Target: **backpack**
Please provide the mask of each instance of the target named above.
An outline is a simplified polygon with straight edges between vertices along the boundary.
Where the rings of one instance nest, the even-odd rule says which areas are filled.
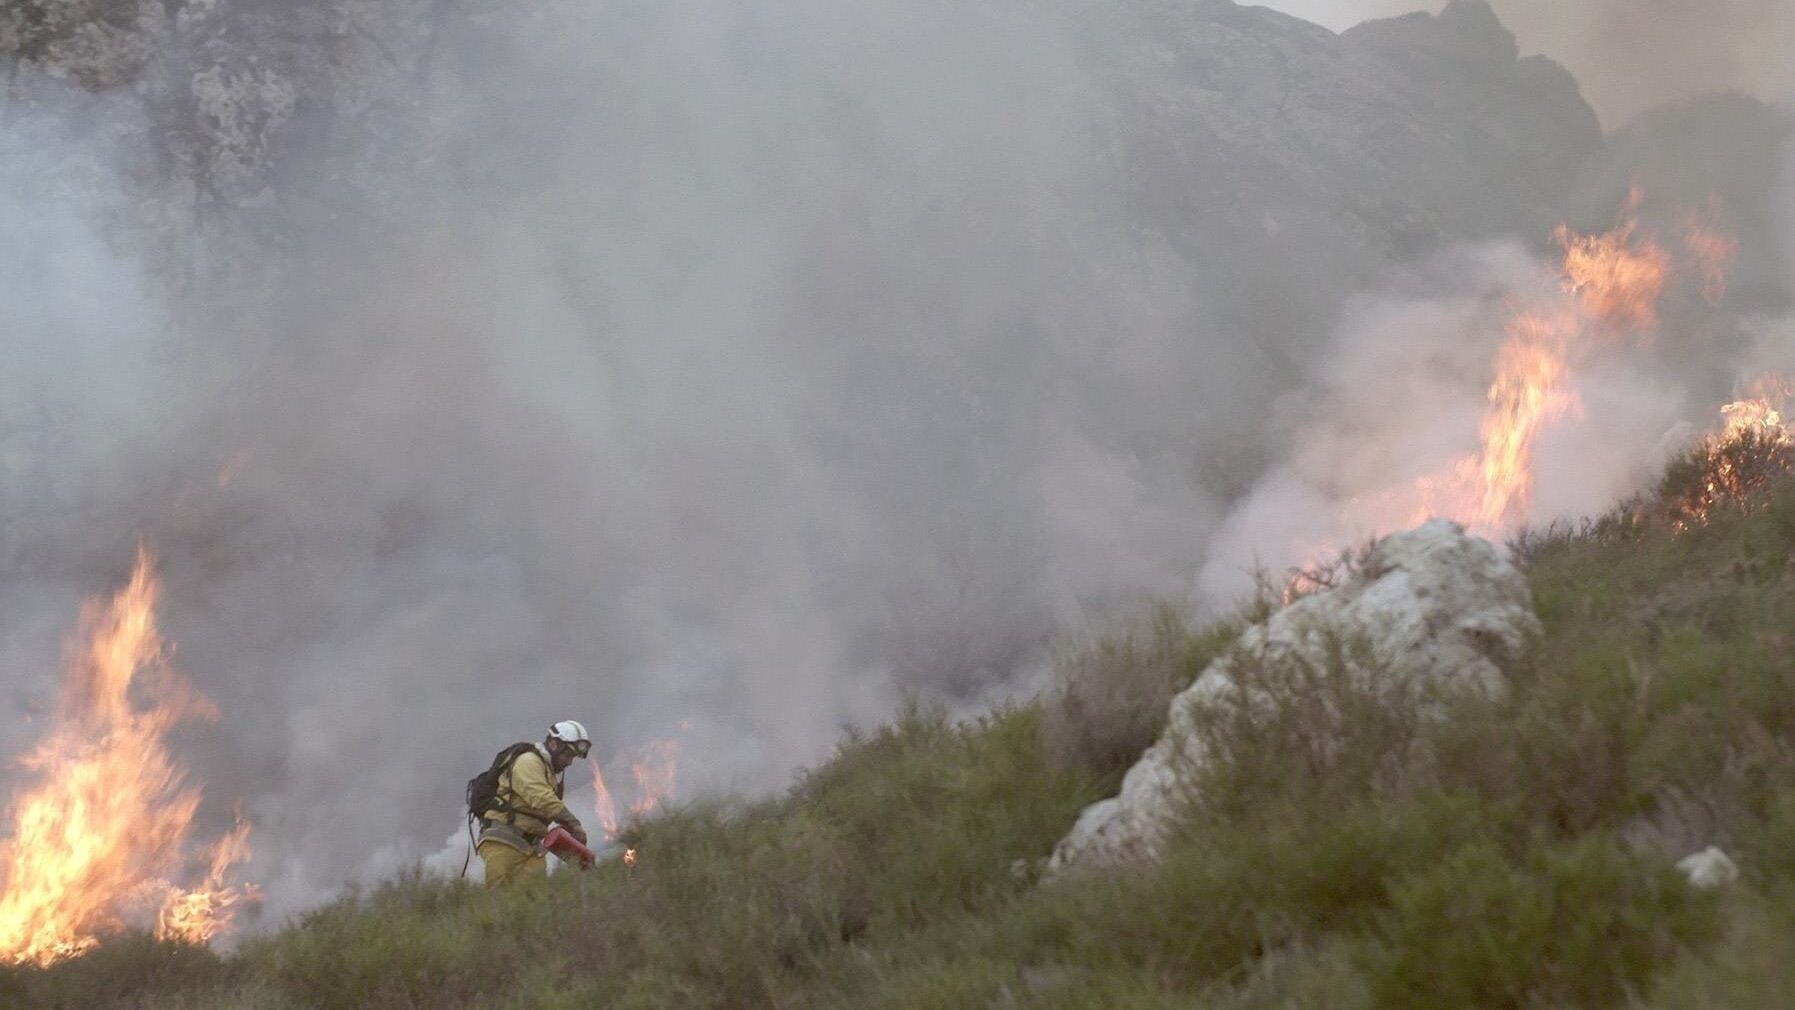
[[[495,756],[489,768],[467,781],[466,798],[469,818],[476,820],[483,818],[489,810],[496,809],[502,813],[512,813],[511,805],[498,797],[499,782],[520,754],[535,749],[535,743],[521,742],[506,747]]]

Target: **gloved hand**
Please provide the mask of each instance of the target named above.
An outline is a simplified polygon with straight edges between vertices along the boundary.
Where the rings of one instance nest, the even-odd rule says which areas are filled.
[[[570,818],[562,824],[566,829],[580,844],[585,845],[589,844],[587,833],[581,824],[577,819]]]

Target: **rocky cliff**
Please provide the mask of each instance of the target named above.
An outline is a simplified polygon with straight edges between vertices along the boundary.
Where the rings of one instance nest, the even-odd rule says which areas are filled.
[[[1540,235],[1567,212],[1565,180],[1600,148],[1599,127],[1567,72],[1544,59],[1518,59],[1513,37],[1481,1],[1455,0],[1443,12],[1372,23],[1340,36],[1293,18],[1223,0],[1129,0],[1089,27],[1081,59],[1099,70],[1103,138],[1123,203],[1114,227],[1135,236],[1144,252],[1165,248],[1198,282],[1217,322],[1239,329],[1242,342],[1291,358],[1315,343],[1340,295],[1375,277],[1380,265],[1452,241],[1502,234]],[[142,118],[82,116],[84,130],[123,129],[143,197],[187,214],[218,213],[249,219],[274,236],[308,226],[321,203],[345,213],[378,212],[396,189],[491,182],[468,176],[455,129],[429,118],[473,52],[483,60],[525,59],[528,31],[574,14],[551,3],[525,12],[460,0],[137,0],[24,0],[0,20],[0,59],[7,63],[11,115],[67,114],[66,100],[46,109],[52,81],[71,82],[94,94],[128,95]],[[742,49],[778,53],[782,41],[748,20],[740,27]],[[593,100],[633,102],[623,93]],[[627,11],[611,27],[625,34]]]

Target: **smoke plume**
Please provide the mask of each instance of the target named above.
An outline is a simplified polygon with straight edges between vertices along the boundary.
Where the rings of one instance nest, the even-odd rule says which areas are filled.
[[[1026,686],[1055,634],[1151,598],[1228,597],[1244,570],[1344,534],[1337,503],[1404,479],[1473,439],[1504,298],[1541,287],[1550,224],[1577,211],[1607,220],[1628,183],[1563,71],[1514,60],[1488,26],[1460,23],[1415,36],[1415,64],[1287,19],[1219,4],[1129,4],[1123,14],[1077,4],[541,2],[314,0],[294,4],[168,2],[72,36],[18,41],[0,105],[0,305],[0,677],[14,713],[0,746],[16,754],[32,741],[81,599],[116,587],[141,540],[159,557],[172,659],[225,714],[174,741],[208,792],[202,815],[221,833],[243,801],[270,919],[431,855],[456,823],[462,783],[503,746],[567,717],[588,722],[604,761],[663,737],[681,746],[681,794],[772,791],[827,754],[843,725],[885,718],[908,692],[957,704]],[[1539,516],[1596,507],[1632,486],[1648,447],[1754,349],[1786,339],[1786,260],[1757,255],[1774,187],[1765,168],[1723,195],[1762,274],[1713,333],[1671,326],[1658,349],[1583,376],[1590,417],[1543,446]],[[1596,35],[1564,37],[1602,95]]]
[[[657,737],[679,741],[686,792],[772,789],[825,753],[843,726],[884,717],[905,689],[956,698],[1016,676],[1063,621],[1120,594],[1179,593],[1213,517],[1183,470],[1140,457],[1122,439],[1157,422],[1131,393],[1183,387],[1199,347],[1174,347],[1165,328],[1187,294],[1115,266],[1138,256],[1106,222],[1111,190],[1074,23],[1002,6],[975,13],[857,4],[836,9],[549,4],[507,21],[434,15],[435,44],[400,71],[430,78],[417,103],[367,106],[379,146],[342,145],[330,115],[256,69],[222,70],[196,91],[245,131],[202,153],[208,194],[142,182],[148,169],[108,137],[165,134],[123,97],[109,110],[53,79],[22,74],[14,109],[37,132],[9,134],[0,161],[7,242],[0,292],[12,307],[5,378],[4,654],[13,701],[28,713],[54,695],[57,647],[83,596],[109,591],[142,539],[161,559],[175,659],[227,715],[186,742],[217,824],[244,797],[272,917],[426,853],[455,821],[461,783],[503,745],[566,717],[589,722],[605,759]],[[256,130],[277,115],[287,132],[351,156],[264,147]]]

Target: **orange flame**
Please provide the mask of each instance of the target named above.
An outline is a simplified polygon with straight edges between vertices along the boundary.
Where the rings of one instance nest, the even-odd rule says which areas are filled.
[[[1785,421],[1795,390],[1795,385],[1771,375],[1754,381],[1742,399],[1720,407],[1723,426],[1695,443],[1695,458],[1701,463],[1701,487],[1685,500],[1672,502],[1675,529],[1682,532],[1708,523],[1715,507],[1726,501],[1749,511],[1754,496],[1768,489],[1777,476],[1788,471],[1790,450],[1795,448],[1795,428]]]
[[[1576,361],[1591,351],[1587,337],[1591,324],[1622,328],[1653,326],[1668,270],[1668,255],[1649,240],[1638,239],[1630,215],[1606,235],[1582,236],[1561,225],[1556,234],[1565,254],[1560,266],[1563,289],[1576,298],[1573,306],[1539,305],[1515,310],[1505,325],[1506,338],[1496,353],[1486,406],[1479,427],[1479,449],[1442,472],[1422,476],[1403,492],[1353,504],[1380,523],[1394,519],[1410,524],[1432,516],[1448,516],[1483,534],[1500,534],[1526,521],[1534,486],[1533,457],[1536,439],[1555,419],[1578,412],[1581,404],[1570,382]]]
[[[1701,272],[1703,279],[1703,298],[1711,306],[1717,306],[1724,300],[1727,289],[1727,272],[1738,256],[1739,244],[1720,223],[1723,215],[1719,198],[1711,197],[1706,212],[1690,212],[1685,221],[1685,248]]]
[[[595,759],[588,758],[588,763],[592,770],[597,816],[602,833],[608,842],[616,839],[619,828],[615,804],[610,792],[605,783],[599,763]]]
[[[658,808],[671,797],[676,784],[679,746],[671,740],[656,740],[642,747],[639,758],[632,762],[631,770],[637,789],[637,798],[630,806],[631,815],[638,819]]]
[[[1481,446],[1477,467],[1478,498],[1474,522],[1486,527],[1501,527],[1523,520],[1533,486],[1532,446],[1543,423],[1575,406],[1575,394],[1563,388],[1567,371],[1563,337],[1553,325],[1538,316],[1520,315],[1509,324],[1510,339],[1498,350],[1495,379],[1488,393],[1489,404],[1480,428]]]
[[[1783,439],[1791,437],[1784,419],[1791,401],[1795,399],[1795,383],[1774,375],[1764,375],[1754,380],[1739,394],[1741,398],[1719,408],[1725,422],[1723,429],[1709,440],[1728,441],[1750,431]]]
[[[1736,438],[1748,431],[1771,433],[1780,438],[1788,436],[1780,410],[1765,399],[1752,399],[1727,404],[1720,409],[1726,424],[1719,438],[1724,441]]]
[[[248,856],[247,826],[242,824],[212,851],[207,877],[200,887],[187,891],[169,881],[187,869],[186,838],[201,798],[163,746],[165,732],[185,718],[215,719],[218,711],[169,668],[153,614],[159,591],[148,553],[140,548],[130,582],[107,605],[91,600],[82,611],[83,639],[68,648],[68,672],[48,738],[19,763],[40,781],[10,803],[11,837],[0,845],[0,959],[43,966],[83,953],[98,944],[102,935],[143,919],[155,920],[159,937],[202,943],[229,927],[238,903],[254,897],[254,888],[224,886],[229,867]],[[147,708],[133,703],[133,694],[150,699]]]
[[[1333,532],[1362,540],[1433,517],[1448,517],[1485,536],[1509,534],[1529,519],[1535,483],[1535,444],[1557,419],[1581,411],[1574,380],[1577,371],[1599,353],[1612,351],[1616,337],[1635,336],[1658,325],[1658,308],[1672,269],[1672,256],[1639,229],[1635,214],[1644,198],[1635,188],[1614,228],[1601,235],[1582,235],[1561,224],[1554,233],[1563,254],[1557,270],[1563,296],[1516,307],[1504,324],[1505,338],[1495,355],[1475,451],[1418,477],[1411,471],[1401,484],[1351,498],[1343,504]],[[1691,215],[1685,240],[1690,256],[1702,269],[1710,301],[1718,299],[1736,246],[1713,222],[1720,217],[1717,200],[1705,216]],[[1311,559],[1285,585],[1285,599],[1321,588],[1339,574],[1326,559],[1338,554],[1319,543],[1300,540],[1291,544],[1293,555]],[[1781,426],[1788,409],[1742,401],[1727,408],[1729,431],[1766,425],[1795,450],[1795,430]]]
[[[215,478],[216,487],[222,489],[231,485],[241,471],[252,463],[256,457],[253,449],[243,449],[231,455],[221,466]]]
[[[1561,224],[1555,234],[1564,253],[1561,266],[1564,290],[1576,296],[1582,319],[1573,313],[1556,320],[1533,312],[1519,312],[1508,324],[1508,339],[1498,351],[1488,405],[1480,429],[1480,448],[1472,478],[1476,488],[1474,512],[1456,517],[1470,525],[1493,529],[1510,529],[1524,521],[1533,486],[1532,451],[1535,438],[1549,421],[1577,410],[1580,401],[1568,386],[1573,354],[1583,350],[1584,320],[1639,330],[1657,325],[1657,302],[1663,293],[1669,268],[1669,255],[1649,239],[1635,239],[1636,223],[1630,213],[1641,197],[1636,190],[1629,200],[1628,213],[1616,228],[1598,236],[1580,236]]]
[[[670,740],[654,740],[637,749],[630,759],[630,770],[636,795],[629,805],[628,814],[632,821],[639,820],[659,808],[671,797],[676,785],[679,749],[678,744]],[[600,827],[607,841],[615,841],[620,835],[620,823],[615,800],[606,783],[599,763],[589,757],[588,762],[592,768],[596,811]],[[634,865],[634,848],[625,852],[625,861]]]
[[[157,938],[197,944],[206,943],[231,921],[238,904],[259,898],[259,890],[255,885],[227,886],[225,882],[231,867],[251,856],[248,841],[250,825],[239,817],[236,826],[214,846],[208,873],[203,887],[186,893],[170,895],[159,916],[156,931]]]
[[[1644,329],[1657,324],[1657,303],[1664,289],[1670,266],[1669,255],[1649,238],[1634,242],[1636,222],[1630,217],[1612,231],[1598,236],[1580,236],[1561,224],[1554,234],[1564,253],[1562,265],[1565,289],[1577,296],[1584,311],[1595,319],[1621,326]]]

